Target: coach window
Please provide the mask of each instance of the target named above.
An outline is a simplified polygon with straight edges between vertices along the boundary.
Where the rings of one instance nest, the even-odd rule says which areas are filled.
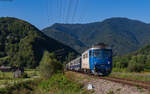
[[[83,55],[83,59],[85,59],[85,55]]]
[[[88,58],[88,54],[86,54],[86,58]]]

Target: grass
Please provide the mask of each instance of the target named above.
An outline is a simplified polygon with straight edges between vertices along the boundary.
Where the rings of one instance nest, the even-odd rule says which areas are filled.
[[[50,79],[46,80],[43,80],[39,78],[35,79],[36,78],[31,79],[33,78],[22,79],[24,78],[12,79],[1,79],[0,82],[0,86],[5,85],[6,85],[7,88],[0,88],[0,94],[91,94],[92,92],[93,91],[88,91],[83,88],[83,84],[81,84],[76,81],[75,80],[75,76],[71,74],[65,75],[61,73],[60,73],[53,75]],[[33,75],[35,74],[35,70],[26,70],[26,73],[32,76]],[[11,73],[5,73],[10,75],[8,76],[11,77]],[[39,73],[36,70],[37,74]],[[14,84],[9,84],[12,83]]]
[[[107,93],[108,94],[115,94],[112,90]]]
[[[80,84],[74,80],[73,80],[72,76],[71,79],[70,79],[64,75],[62,74],[57,74],[53,76],[48,80],[46,81],[42,81],[39,85],[39,87],[41,94],[48,94],[46,93],[55,94],[90,94],[90,92],[89,92],[84,89],[82,84]]]
[[[113,72],[108,76],[112,77],[116,77],[130,79],[135,80],[146,81],[150,81],[150,77],[147,77],[143,75],[135,75],[138,73],[129,73],[125,72],[119,73]]]
[[[4,57],[0,58],[0,62],[1,61],[5,60],[9,58],[9,56]]]
[[[28,75],[30,77],[35,76],[39,76],[39,70],[33,69],[26,69],[25,71]]]
[[[112,71],[115,72],[127,72],[127,69],[125,68],[113,68]]]
[[[144,92],[143,88],[139,87],[136,88],[142,93],[143,92]]]
[[[13,78],[13,72],[0,72],[0,94],[31,94],[32,91],[33,93],[33,87],[37,87],[37,84],[41,81],[37,81],[35,80],[40,78],[35,78],[32,76],[39,76],[39,74],[37,70],[25,70],[25,73],[27,73],[29,77],[30,78]],[[36,82],[36,86],[35,84]]]
[[[1,72],[0,70],[0,80],[3,79],[9,79],[13,78],[13,72]]]
[[[13,72],[1,72],[0,70],[0,80],[7,79],[14,79],[13,76]],[[26,74],[30,77],[35,76],[39,76],[39,71],[38,70],[28,69],[23,72],[28,73]]]
[[[5,86],[8,85],[15,83],[16,83],[28,80],[32,79],[33,76],[39,76],[39,74],[37,70],[25,70],[25,74],[26,72],[29,78],[13,78],[13,72],[0,72],[0,88],[3,87],[4,84]]]
[[[121,91],[121,88],[119,88],[115,91]]]
[[[7,86],[7,88],[0,88],[0,94],[33,94],[34,90],[38,84],[37,82],[40,82],[37,80],[32,81],[34,80],[28,80],[28,81],[17,83],[16,84]]]

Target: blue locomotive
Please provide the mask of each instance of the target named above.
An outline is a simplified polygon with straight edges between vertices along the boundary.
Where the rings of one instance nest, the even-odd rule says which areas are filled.
[[[71,61],[66,65],[67,69],[71,70],[78,71],[86,72],[99,75],[107,75],[111,73],[112,67],[112,49],[107,47],[105,44],[97,44],[99,45],[95,45],[91,48],[90,48],[84,52],[83,51],[82,56],[75,59]]]

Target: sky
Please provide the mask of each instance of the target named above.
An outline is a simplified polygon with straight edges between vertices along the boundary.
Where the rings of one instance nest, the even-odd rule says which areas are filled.
[[[124,17],[132,19],[136,19],[147,23],[150,23],[150,0],[0,0],[0,17],[15,17],[29,22],[37,27],[37,28],[42,29],[46,27],[50,26],[55,23],[86,23],[102,21],[105,19],[113,17]]]

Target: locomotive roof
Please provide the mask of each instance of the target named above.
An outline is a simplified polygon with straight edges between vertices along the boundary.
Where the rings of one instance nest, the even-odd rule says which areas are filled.
[[[87,50],[92,49],[112,49],[109,47],[93,47],[91,48],[90,48]]]

